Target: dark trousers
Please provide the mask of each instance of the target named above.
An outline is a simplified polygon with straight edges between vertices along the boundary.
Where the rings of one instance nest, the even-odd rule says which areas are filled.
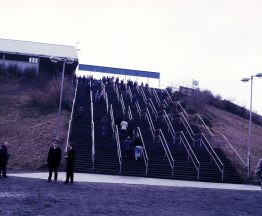
[[[58,171],[58,166],[49,166],[49,174],[48,181],[51,181],[52,175],[53,171],[54,173],[54,180],[57,181]]]
[[[6,165],[1,165],[0,168],[0,177],[6,177]]]
[[[71,183],[73,183],[74,173],[74,168],[72,167],[67,167],[66,170],[66,183],[70,182],[69,181],[69,179]]]

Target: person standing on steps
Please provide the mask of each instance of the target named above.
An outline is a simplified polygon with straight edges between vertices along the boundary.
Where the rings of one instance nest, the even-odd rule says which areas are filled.
[[[52,177],[52,173],[54,172],[54,181],[57,182],[58,173],[58,169],[60,165],[61,161],[61,150],[58,146],[59,142],[56,138],[53,142],[53,146],[49,149],[47,161],[48,166],[49,170],[48,182],[50,182]]]
[[[65,180],[64,184],[68,184],[70,179],[70,181],[71,185],[73,183],[74,175],[74,168],[75,152],[76,152],[72,145],[73,144],[69,144],[67,153],[65,157],[67,161],[66,166],[66,182]]]
[[[5,143],[1,146],[0,151],[0,179],[1,177],[5,178],[7,177],[6,172],[6,167],[9,157],[8,151],[7,150],[8,144],[7,142],[3,142]]]

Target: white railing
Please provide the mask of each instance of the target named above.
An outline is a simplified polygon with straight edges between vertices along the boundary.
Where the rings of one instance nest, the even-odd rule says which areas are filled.
[[[94,171],[95,161],[95,137],[94,128],[95,128],[94,124],[93,109],[93,99],[92,94],[93,96],[91,89],[90,92],[90,98],[91,104],[90,102],[91,118],[91,129],[92,145],[92,168]]]
[[[135,105],[137,109],[137,113],[138,113],[140,120],[142,116],[142,114],[141,109],[139,104],[137,100],[135,104]]]
[[[148,172],[148,168],[149,160],[145,146],[141,132],[140,127],[137,127],[138,132],[138,136],[139,136],[142,142],[143,148],[143,156],[146,168],[146,176]]]
[[[70,117],[69,122],[67,136],[66,144],[65,148],[65,152],[67,152],[69,141],[69,140],[71,133],[71,129],[73,117],[74,110],[76,97],[77,93],[78,85],[78,79],[76,79],[76,85],[74,95],[72,106]]]
[[[183,112],[180,112],[178,113],[180,117],[180,121],[186,130],[188,135],[189,135],[191,140],[195,143],[195,141],[196,141],[194,136],[197,135],[193,132],[192,128],[184,115]]]
[[[189,157],[190,157],[193,164],[198,173],[197,175],[197,179],[199,179],[200,171],[200,163],[191,147],[183,132],[184,131],[181,131],[177,133],[181,134],[180,135],[180,144],[181,142],[184,146],[188,154],[188,159],[189,161]]]
[[[130,86],[128,86],[128,92],[130,99],[131,104],[132,102],[132,97],[133,99],[132,92]]]
[[[153,140],[155,140],[155,128],[152,121],[150,113],[148,109],[149,108],[146,108],[145,117],[147,120],[149,124],[149,128],[151,133],[153,137]]]
[[[182,116],[184,116],[182,112],[180,113],[179,113],[181,117],[181,122],[184,126],[187,131],[187,135],[188,133],[190,136],[190,137],[195,144],[196,141],[200,141],[200,145],[202,145],[203,144],[206,150],[217,166],[220,171],[221,171],[222,176],[222,180],[223,182],[224,170],[224,165],[219,158],[215,152],[213,148],[208,141],[203,133],[198,134],[194,134],[191,127],[190,127],[188,122],[186,118]],[[200,139],[196,139],[197,136],[200,136]],[[203,141],[204,139],[205,141],[205,142]]]
[[[123,98],[121,93],[120,97],[120,101],[122,109],[123,115],[125,115],[125,106]]]
[[[150,98],[146,101],[148,101],[148,105],[150,109],[151,109],[153,114],[154,114],[156,120],[157,122],[158,117],[158,113],[153,103],[151,98]]]
[[[111,124],[112,131],[113,135],[115,132],[115,128],[114,125],[115,127],[114,116],[113,111],[112,104],[110,104],[110,110]]]
[[[116,88],[116,92],[118,104],[120,102],[119,89],[117,85]]]
[[[94,170],[95,160],[95,138],[94,129],[95,125],[94,127],[94,122],[91,122],[91,126],[92,140],[92,170]]]
[[[176,134],[178,133],[180,134],[179,139],[180,139],[180,143],[182,143],[186,150],[188,154],[188,160],[190,157],[194,166],[197,171],[197,177],[199,180],[200,167],[200,163],[197,158],[189,143],[184,134],[182,131],[176,133],[173,128],[173,126],[165,110],[163,110],[163,118],[168,127],[168,133],[169,131],[175,143],[176,138]]]
[[[247,164],[240,155],[237,151],[224,135],[225,134],[222,134],[214,135],[209,128],[205,123],[202,118],[199,114],[196,114],[191,116],[195,116],[199,119],[206,129],[211,137],[216,139],[217,138],[221,137],[221,138],[228,147],[232,150],[234,155],[233,160],[234,163],[235,157],[236,155],[238,159],[240,163],[240,164],[244,165],[245,170],[247,168]],[[182,111],[185,115],[186,117],[190,117],[179,102],[178,101],[176,102],[173,101],[168,91],[166,90],[165,90],[169,98],[170,102],[178,105],[175,107],[179,106]]]
[[[115,125],[115,137],[117,146],[117,150],[119,163],[120,168],[119,173],[120,175],[122,171],[122,156],[120,143],[119,136],[118,127],[119,126]]]
[[[153,137],[154,142],[155,141],[156,135],[157,132],[158,134],[157,136],[164,150],[165,154],[165,155],[168,159],[170,166],[172,170],[172,176],[173,178],[174,170],[174,160],[172,155],[170,151],[165,138],[163,134],[161,129],[155,130],[154,124],[153,124],[151,116],[149,111],[147,107],[146,110],[145,116],[149,124],[149,126],[151,133]]]
[[[161,101],[163,102],[163,105],[164,109],[168,108],[168,104],[167,104],[166,100]]]
[[[210,144],[204,135],[205,134],[202,134],[201,143],[203,143],[210,156],[211,156],[213,160],[216,164],[220,171],[222,175],[222,182],[224,178],[224,165],[219,158]]]
[[[173,140],[177,139],[176,138],[176,134],[173,128],[173,126],[170,120],[168,115],[167,114],[165,110],[163,110],[163,120],[165,121],[168,128],[168,131],[171,135]]]
[[[107,114],[109,109],[108,100],[108,96],[106,92],[105,91],[105,96],[106,108]]]
[[[148,85],[146,88],[149,94],[152,95],[152,91],[150,87]]]
[[[170,166],[172,170],[172,178],[174,174],[174,160],[172,155],[170,151],[165,138],[161,129],[156,130],[158,131],[158,136],[160,143],[161,141],[162,147],[163,147],[165,152],[165,156],[166,156],[169,162]]]
[[[160,99],[159,98],[154,88],[153,90],[153,94],[158,105],[159,108],[161,105]]]
[[[128,107],[128,111],[127,109],[128,113],[128,116],[129,120],[133,119],[132,113],[129,105]]]
[[[140,93],[141,93],[145,106],[147,103],[147,99],[145,95],[144,91],[142,87],[140,87]]]

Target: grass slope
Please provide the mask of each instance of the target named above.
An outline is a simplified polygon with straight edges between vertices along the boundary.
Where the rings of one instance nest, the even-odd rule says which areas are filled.
[[[1,80],[0,91],[0,141],[1,145],[5,141],[9,142],[11,146],[9,149],[10,158],[8,167],[16,169],[31,169],[44,167],[46,164],[47,153],[51,143],[56,134],[55,132],[57,123],[57,112],[58,108],[47,111],[49,112],[44,112],[38,108],[30,106],[30,94],[33,90],[31,85],[26,84],[17,79],[13,79],[9,80]],[[61,126],[61,136],[63,141],[65,141],[66,137],[70,112],[64,110],[61,114],[62,123]],[[64,148],[64,143],[59,147]]]
[[[206,111],[207,109],[208,114],[212,120],[212,131],[216,134],[223,134],[227,137],[229,141],[238,152],[242,158],[246,161],[247,157],[247,150],[248,132],[249,120],[244,119],[238,116],[233,114],[211,106],[206,106]],[[251,135],[252,135],[250,144],[251,148],[251,171],[254,172],[258,161],[258,159],[262,157],[262,127],[252,123],[252,128]],[[220,146],[229,154],[229,150],[228,145],[224,144],[224,146]]]

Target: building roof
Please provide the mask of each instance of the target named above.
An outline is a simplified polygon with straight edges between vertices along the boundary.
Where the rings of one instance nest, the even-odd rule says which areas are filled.
[[[5,39],[1,39],[0,37],[0,52],[4,53],[21,54],[33,56],[44,57],[52,57],[50,56],[56,57],[69,58],[76,61],[78,60],[77,52],[76,47],[72,46],[64,45],[52,44],[36,42]]]

